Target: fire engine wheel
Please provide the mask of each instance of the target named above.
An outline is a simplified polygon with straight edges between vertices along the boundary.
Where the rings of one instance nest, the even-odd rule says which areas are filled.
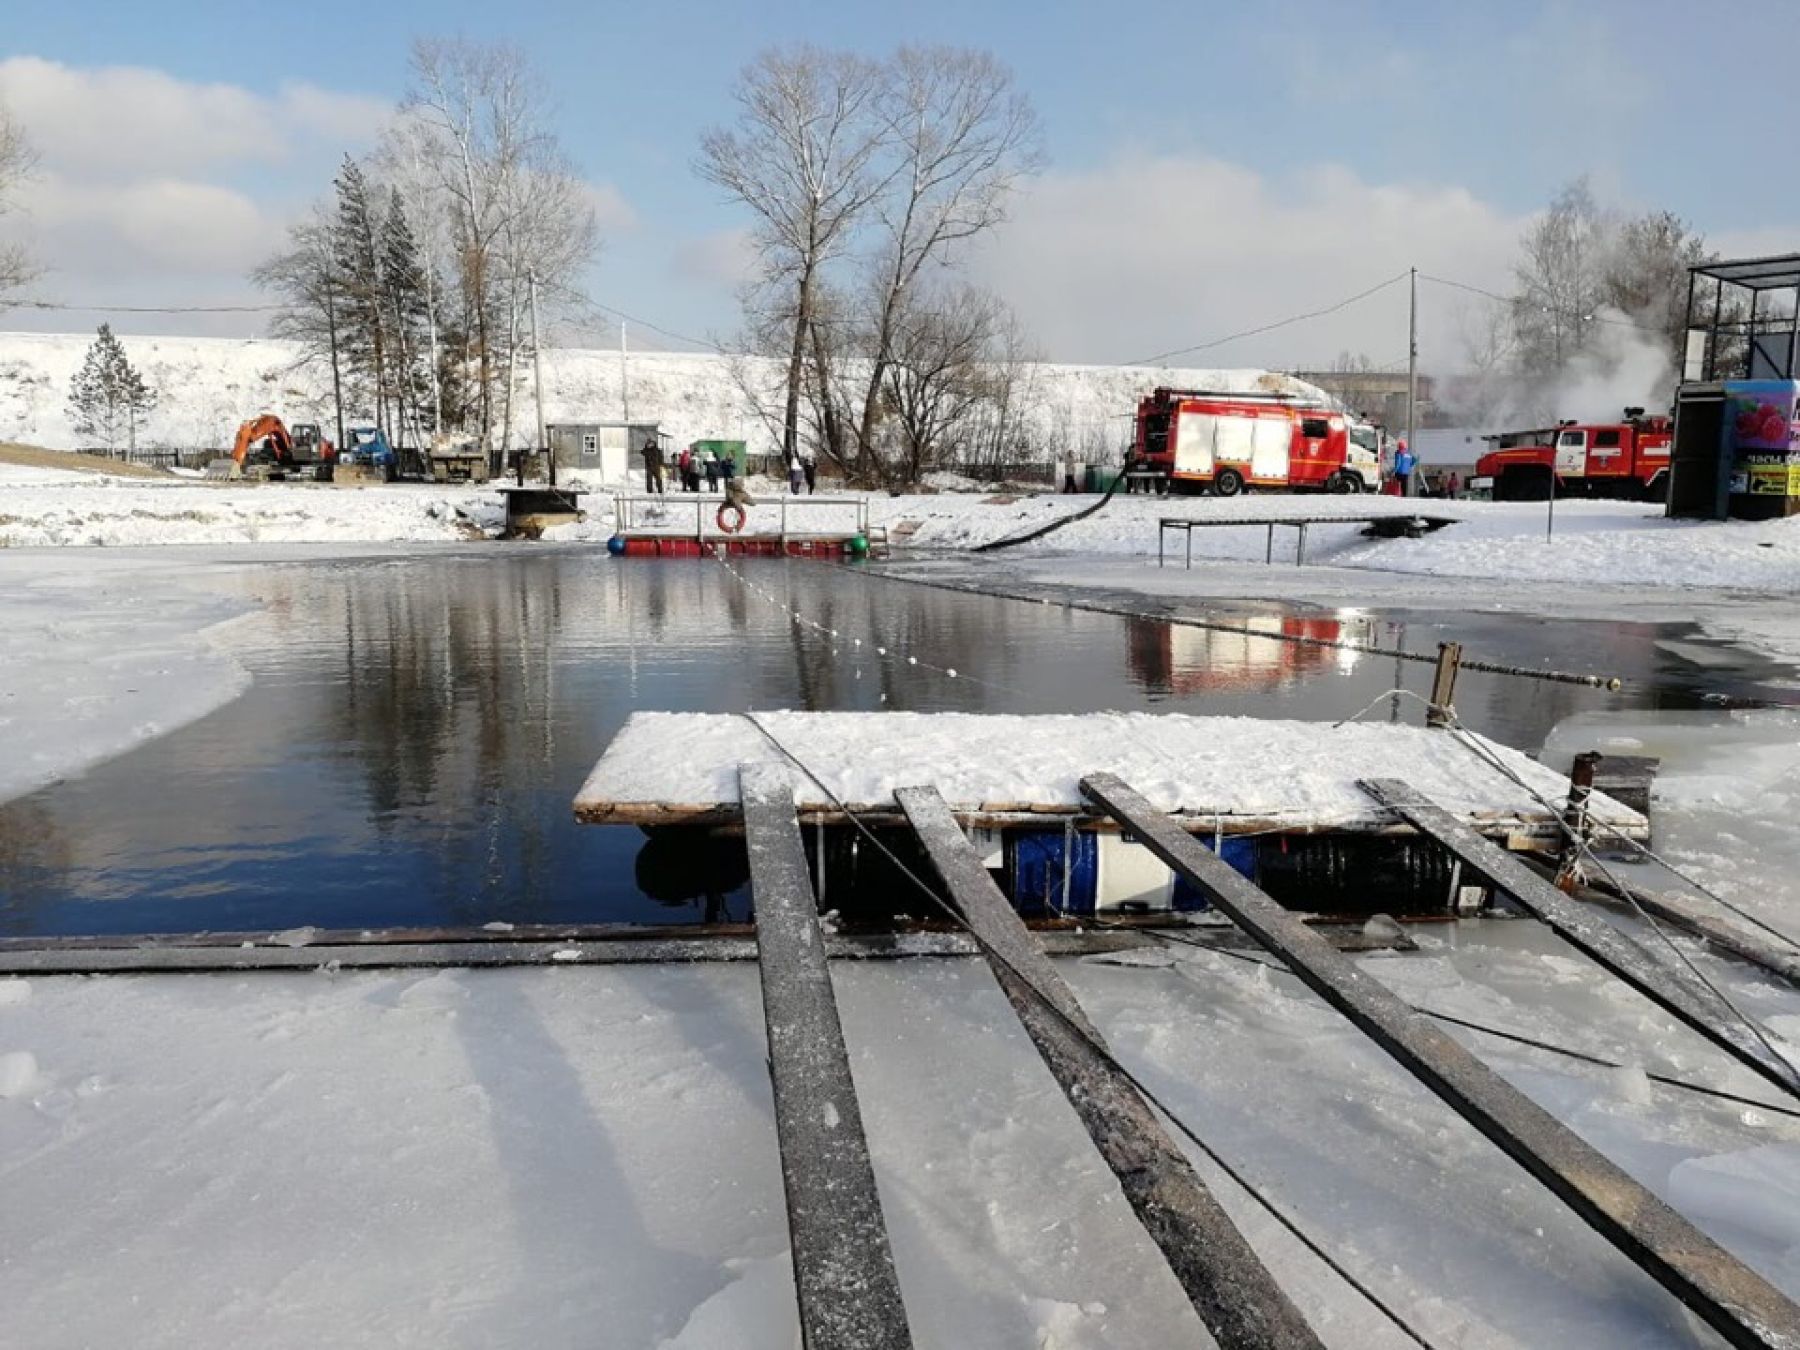
[[[1327,482],[1327,490],[1334,495],[1347,495],[1357,491],[1359,486],[1349,473],[1339,472],[1332,475]]]
[[[1244,479],[1238,471],[1228,468],[1219,471],[1214,480],[1214,489],[1217,496],[1226,498],[1238,496],[1244,489]]]
[[[745,523],[746,514],[743,508],[735,503],[728,502],[720,507],[716,515],[716,524],[721,531],[731,535],[741,531]],[[728,513],[732,518],[728,524]]]

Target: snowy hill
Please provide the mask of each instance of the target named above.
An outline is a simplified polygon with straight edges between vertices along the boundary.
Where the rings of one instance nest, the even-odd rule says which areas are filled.
[[[127,354],[161,398],[139,438],[140,445],[216,449],[229,446],[241,420],[265,410],[292,421],[332,422],[329,371],[298,366],[296,348],[278,340],[122,336]],[[546,417],[551,422],[620,420],[622,375],[628,369],[631,419],[657,422],[679,443],[705,437],[747,440],[755,451],[774,444],[740,385],[744,378],[773,387],[781,377],[773,363],[703,354],[634,352],[625,367],[618,352],[564,348],[544,354]],[[1044,365],[1030,368],[1035,439],[1040,446],[1075,450],[1122,445],[1138,398],[1158,385],[1219,389],[1269,389],[1316,395],[1318,390],[1288,376],[1261,371]],[[65,413],[69,386],[93,338],[85,334],[0,333],[0,438],[62,450],[77,448],[79,441]],[[519,373],[513,419],[515,442],[526,437],[533,418],[528,368]],[[346,408],[346,419],[366,419]]]

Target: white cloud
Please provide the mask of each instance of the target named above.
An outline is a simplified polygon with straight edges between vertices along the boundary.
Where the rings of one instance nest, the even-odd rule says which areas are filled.
[[[640,222],[636,211],[618,188],[610,183],[583,182],[581,186],[583,195],[594,212],[597,224],[603,236],[634,230]]]
[[[1343,166],[1300,168],[1278,177],[1220,158],[1126,152],[1091,171],[1051,173],[1036,181],[1016,203],[1011,218],[974,259],[975,273],[1007,299],[1051,357],[1099,362],[1130,361],[1330,305],[1411,267],[1491,289],[1505,289],[1525,217],[1511,216],[1456,185],[1367,183]],[[1339,313],[1217,348],[1194,359],[1209,364],[1317,365],[1348,349],[1384,365],[1406,354],[1406,290],[1402,284]],[[1457,359],[1458,330],[1472,297],[1421,283],[1421,356]]]
[[[735,290],[754,275],[756,262],[755,247],[749,231],[744,229],[727,229],[683,241],[676,247],[670,261],[671,271],[678,279]]]
[[[186,173],[220,166],[285,163],[298,150],[323,142],[346,149],[369,142],[391,110],[391,104],[359,95],[331,92],[300,82],[284,82],[267,95],[234,85],[186,82],[158,70],[135,67],[80,69],[28,55],[0,61],[0,99],[17,119],[45,163],[67,174],[107,177]]]

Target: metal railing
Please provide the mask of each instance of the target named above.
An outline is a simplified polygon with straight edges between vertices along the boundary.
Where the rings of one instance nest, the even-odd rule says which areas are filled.
[[[782,496],[762,499],[746,509],[744,530],[733,533],[717,527],[716,515],[727,502],[723,495],[678,493],[654,494],[619,492],[613,496],[615,532],[687,538],[699,540],[773,536],[781,539],[843,533],[868,535],[870,524],[868,499],[863,496]],[[795,516],[804,519],[809,512],[815,515],[832,511],[849,512],[853,529],[802,528]],[[693,508],[692,527],[674,517],[685,517],[688,506]],[[755,528],[772,522],[776,529]]]

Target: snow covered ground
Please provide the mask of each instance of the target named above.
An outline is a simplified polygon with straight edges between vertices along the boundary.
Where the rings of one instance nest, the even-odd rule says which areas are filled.
[[[567,969],[31,979],[0,982],[0,1152],[8,1175],[0,1285],[10,1342],[34,1346],[241,1347],[505,1345],[789,1350],[797,1341],[756,975],[749,967]],[[1060,963],[1111,1044],[1159,1094],[1439,1346],[1704,1344],[1687,1314],[1290,978],[1212,954],[1184,950],[1144,959]],[[984,969],[968,960],[836,966],[834,978],[908,1309],[920,1347],[1014,1346],[1130,1350],[1204,1343],[1196,1321]],[[1742,1073],[1523,922],[1425,935],[1425,954],[1364,959],[1364,969],[1423,1005],[1625,1059],[1628,1070],[1593,1069],[1459,1030],[1478,1053],[1776,1283],[1800,1295],[1800,1121],[1653,1087],[1643,1068],[1759,1091]],[[1370,1348],[1406,1344],[1203,1160],[1201,1170],[1330,1345]],[[1774,1023],[1800,1019],[1800,997],[1752,988],[1743,997]]]

